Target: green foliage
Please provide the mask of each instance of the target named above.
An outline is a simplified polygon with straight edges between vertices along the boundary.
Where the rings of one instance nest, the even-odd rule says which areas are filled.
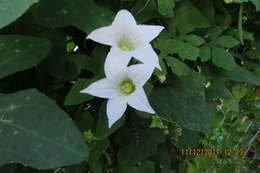
[[[100,7],[95,4],[93,0],[86,1],[80,0],[73,0],[75,1],[67,0],[63,0],[63,3],[56,1],[49,0],[45,0],[38,3],[33,10],[35,10],[35,19],[42,25],[48,27],[61,27],[66,26],[73,25],[87,32],[89,32],[98,27],[110,24],[114,16],[110,9]],[[48,13],[46,13],[46,8],[48,9]]]
[[[159,115],[165,117],[166,119],[177,120],[183,126],[187,128],[199,131],[206,133],[210,130],[211,123],[210,122],[210,115],[207,109],[205,94],[204,82],[202,78],[197,73],[192,73],[191,75],[171,81],[173,83],[166,87],[162,87],[154,90],[151,97],[152,99],[152,104],[156,111]]]
[[[39,63],[47,56],[49,52],[51,47],[51,43],[46,39],[30,37],[19,35],[0,35],[0,51],[4,53],[2,53],[0,58],[1,62],[0,66],[2,70],[1,69],[0,78],[1,78],[5,77],[13,73],[29,68],[36,66]]]
[[[2,28],[7,25],[14,21],[18,18],[22,16],[29,8],[32,4],[36,3],[40,0],[15,0],[11,1],[7,0],[1,0],[0,3],[0,28]]]
[[[158,4],[158,9],[160,14],[166,17],[173,17],[173,9],[175,5],[175,1],[173,0],[157,0]]]
[[[259,173],[260,95],[260,12],[260,0],[102,0],[0,0],[0,138],[0,172],[7,173],[155,173],[210,173],[214,172],[233,173]],[[115,15],[121,9],[129,9],[139,24],[160,25],[166,27],[151,44],[158,55],[162,71],[156,69],[151,78],[144,87],[148,98],[156,112],[154,116],[128,107],[123,117],[109,129],[106,111],[106,101],[80,92],[94,81],[104,78],[104,62],[110,47],[85,39],[87,35],[95,29],[111,24]],[[221,153],[209,155],[197,154],[198,149],[222,150]],[[224,153],[228,149],[233,149],[232,152]]]
[[[33,89],[18,92],[14,94],[1,94],[0,105],[1,114],[0,125],[1,132],[0,135],[1,139],[3,139],[0,146],[1,150],[1,159],[0,164],[3,164],[13,162],[25,164],[40,169],[48,169],[56,167],[74,164],[81,162],[88,156],[88,150],[79,132],[75,127],[64,111],[55,105],[52,100],[37,91]]]

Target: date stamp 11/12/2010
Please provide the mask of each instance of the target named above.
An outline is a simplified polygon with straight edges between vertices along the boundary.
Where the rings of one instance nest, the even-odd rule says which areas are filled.
[[[199,148],[193,149],[187,148],[189,149],[181,149],[180,148],[179,153],[184,156],[190,155],[197,156],[205,156],[220,155],[233,156],[231,155],[245,156],[246,154],[246,150],[244,149],[213,149],[207,148],[209,149],[205,149]]]

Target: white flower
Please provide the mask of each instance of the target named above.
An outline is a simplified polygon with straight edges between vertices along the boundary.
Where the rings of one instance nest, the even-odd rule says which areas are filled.
[[[159,61],[158,57],[156,53],[153,49],[150,43],[153,39],[159,35],[159,34],[164,28],[163,26],[153,25],[137,25],[135,20],[131,13],[126,10],[120,10],[117,14],[113,22],[110,26],[101,27],[91,32],[87,37],[87,39],[91,39],[97,42],[108,45],[112,46],[110,52],[114,55],[110,58],[120,58],[126,66],[132,57],[137,59],[146,64],[150,64],[152,67],[156,67],[160,69]]]
[[[79,92],[83,93],[87,93],[99,97],[104,98],[108,98],[107,107],[106,111],[108,116],[109,128],[119,119],[121,118],[127,108],[127,104],[134,108],[138,110],[143,111],[154,114],[155,112],[149,103],[143,88],[143,86],[150,77],[152,73],[153,69],[146,65],[142,64],[132,65],[128,67],[119,61],[118,62],[115,58],[111,58],[112,54],[109,52],[105,65],[105,73],[106,77],[93,83],[86,88]],[[108,62],[108,57],[110,59]]]

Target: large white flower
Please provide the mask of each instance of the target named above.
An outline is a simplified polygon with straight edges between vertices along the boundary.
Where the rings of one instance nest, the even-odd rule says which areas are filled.
[[[120,58],[126,66],[132,57],[137,59],[146,64],[150,64],[151,67],[156,67],[160,69],[159,60],[157,55],[150,44],[153,39],[159,35],[159,34],[164,28],[163,26],[153,25],[137,25],[135,20],[131,13],[126,10],[120,10],[117,14],[113,22],[110,26],[101,27],[91,32],[87,37],[87,39],[91,39],[97,42],[108,45],[112,46],[110,52],[115,56],[111,56],[111,58]]]
[[[99,97],[104,98],[108,98],[107,107],[107,112],[109,127],[111,127],[117,120],[121,118],[127,108],[127,104],[138,110],[143,111],[154,114],[155,112],[149,103],[143,88],[143,86],[150,77],[152,73],[153,69],[151,69],[149,65],[143,64],[132,65],[128,67],[116,59],[110,56],[114,56],[109,52],[105,65],[105,73],[106,77],[93,83],[86,88],[79,92],[83,93],[87,93]]]

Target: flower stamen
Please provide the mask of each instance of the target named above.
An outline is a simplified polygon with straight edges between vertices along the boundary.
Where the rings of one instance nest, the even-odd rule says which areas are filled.
[[[124,45],[120,47],[122,50],[126,51],[130,51],[130,48]]]
[[[125,36],[124,36],[120,38],[117,43],[118,43],[118,46],[121,50],[126,51],[131,51],[135,49],[135,47],[133,43],[130,39]]]
[[[136,89],[134,84],[132,80],[128,78],[124,79],[119,85],[119,88],[122,93],[127,95],[133,93],[135,90]]]

